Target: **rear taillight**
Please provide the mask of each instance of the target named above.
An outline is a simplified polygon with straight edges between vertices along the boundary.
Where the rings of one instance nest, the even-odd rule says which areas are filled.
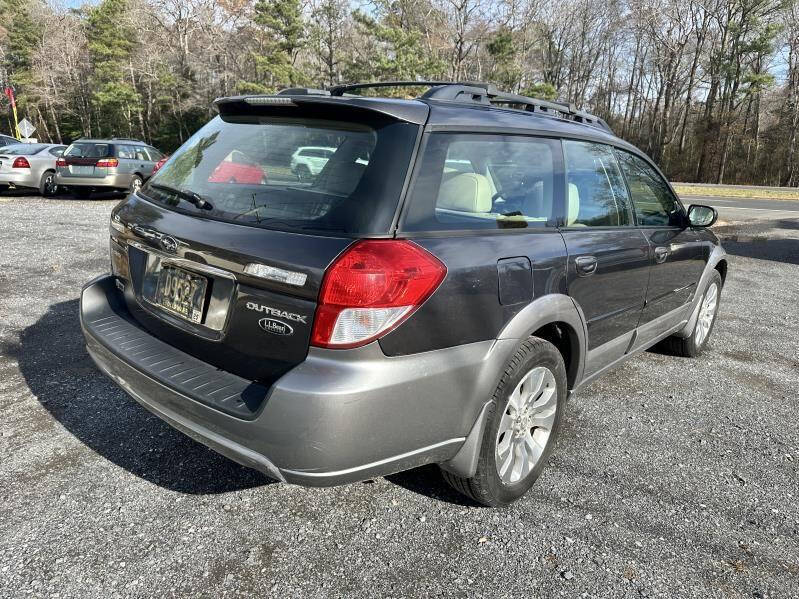
[[[59,167],[66,167],[67,165],[66,159],[62,158],[58,158],[56,161],[56,166]]]
[[[114,158],[105,159],[99,160],[96,164],[97,167],[118,167],[119,163],[118,159]]]
[[[20,156],[15,159],[12,165],[12,168],[30,168],[30,164],[28,160],[24,157]]]
[[[362,240],[349,247],[327,270],[323,279],[311,340],[311,345],[329,348],[351,348],[367,344],[395,328],[412,314],[438,287],[446,275],[446,267],[430,253],[412,242],[403,240]]]

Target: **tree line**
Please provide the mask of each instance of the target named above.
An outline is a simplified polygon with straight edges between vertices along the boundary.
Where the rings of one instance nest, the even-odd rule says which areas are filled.
[[[76,8],[58,4],[59,0],[0,0],[0,79],[15,89],[19,113],[36,125],[39,139],[66,142],[81,136],[123,136],[140,138],[171,152],[213,115],[212,99],[232,94],[273,92],[287,86],[322,87],[352,81],[421,80],[489,81],[508,91],[571,102],[605,119],[617,134],[649,153],[673,180],[798,186],[799,182],[799,0],[561,0],[557,3],[522,0],[103,0]],[[14,131],[6,99],[0,129]]]

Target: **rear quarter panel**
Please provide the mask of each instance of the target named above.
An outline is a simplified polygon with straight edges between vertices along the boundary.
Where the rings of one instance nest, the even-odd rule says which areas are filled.
[[[509,321],[535,298],[554,293],[566,293],[566,249],[561,235],[554,229],[533,231],[469,234],[450,233],[445,237],[414,238],[413,241],[432,253],[447,266],[447,275],[438,289],[406,322],[380,340],[381,347],[389,357],[438,349],[495,338]],[[527,299],[504,305],[500,302],[498,264],[501,259],[527,257],[532,267],[532,288]]]

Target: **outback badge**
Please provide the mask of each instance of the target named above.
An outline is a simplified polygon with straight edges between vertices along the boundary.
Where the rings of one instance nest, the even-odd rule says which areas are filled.
[[[293,327],[286,323],[272,318],[263,318],[259,320],[259,326],[266,332],[278,335],[285,336],[292,335],[294,331]]]

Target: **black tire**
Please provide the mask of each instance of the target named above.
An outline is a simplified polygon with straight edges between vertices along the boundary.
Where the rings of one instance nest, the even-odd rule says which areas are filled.
[[[73,194],[77,197],[83,199],[88,199],[92,193],[92,189],[88,187],[73,187],[71,190]]]
[[[137,174],[134,174],[129,185],[128,192],[133,193],[139,190],[143,184],[143,180],[141,176]]]
[[[308,167],[304,165],[299,165],[297,168],[297,176],[300,181],[307,181],[311,179],[312,175]]]
[[[518,499],[530,489],[547,463],[560,431],[562,416],[568,395],[566,370],[562,356],[554,345],[545,340],[530,336],[520,347],[508,363],[497,386],[488,409],[488,418],[482,441],[476,472],[471,478],[463,478],[442,469],[443,477],[453,488],[477,502],[490,507],[498,507],[507,505]],[[549,369],[554,376],[557,396],[555,418],[543,452],[527,475],[513,483],[504,482],[498,473],[495,451],[501,418],[508,408],[509,397],[525,375],[538,366],[543,366]]]
[[[690,336],[686,337],[671,336],[662,341],[659,346],[665,352],[676,356],[685,357],[698,357],[704,352],[707,346],[713,332],[718,313],[722,288],[722,280],[718,271],[714,269],[703,291],[700,300],[700,317],[702,310],[701,306],[705,301],[708,290],[715,284],[717,292],[717,297],[714,311],[711,322],[706,334],[701,335],[699,331],[699,322],[700,318],[698,317]]]
[[[40,181],[39,190],[40,195],[44,197],[51,197],[57,193],[58,187],[55,183],[55,171],[45,171]]]

